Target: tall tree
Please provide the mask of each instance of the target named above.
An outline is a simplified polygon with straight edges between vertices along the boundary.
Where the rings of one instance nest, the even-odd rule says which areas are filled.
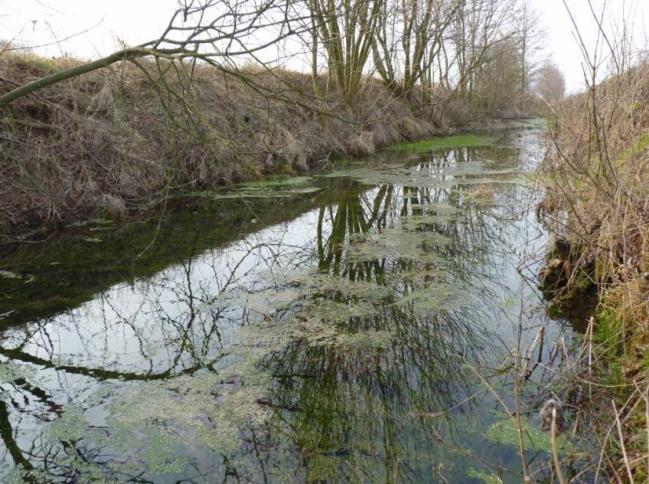
[[[349,103],[353,103],[361,87],[365,68],[370,54],[378,23],[379,16],[384,0],[305,0],[317,29],[318,35],[325,52],[329,73],[333,78],[338,89],[344,99]]]
[[[386,0],[380,11],[380,20],[373,45],[374,63],[379,74],[387,85],[396,91],[409,93],[416,84],[428,78],[427,74],[435,61],[444,40],[444,34],[462,0]]]

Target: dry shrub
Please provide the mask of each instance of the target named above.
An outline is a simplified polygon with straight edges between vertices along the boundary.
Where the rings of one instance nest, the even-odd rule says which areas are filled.
[[[644,411],[644,395],[638,388],[646,388],[649,381],[649,226],[649,106],[646,101],[649,97],[649,65],[644,64],[604,82],[585,94],[571,98],[556,106],[552,132],[554,146],[543,166],[547,181],[547,198],[539,209],[561,243],[570,248],[560,265],[563,272],[563,294],[577,291],[592,283],[599,293],[599,306],[595,318],[595,331],[606,335],[598,363],[603,371],[601,378],[611,378],[611,369],[619,369],[615,385],[610,386],[616,391],[626,390],[622,398],[629,404],[618,417],[623,428],[627,456],[613,472],[622,475],[632,473],[639,481],[648,477],[645,472],[647,459],[646,434]],[[624,446],[618,441],[614,453]]]
[[[190,190],[259,177],[263,173],[303,170],[332,152],[343,155],[367,155],[391,143],[431,136],[453,124],[455,120],[422,108],[416,99],[397,98],[378,81],[367,78],[356,102],[351,106],[341,102],[325,76],[317,80],[317,96],[312,77],[279,69],[273,71],[248,65],[240,73],[228,74],[207,65],[194,65],[189,79],[189,66],[140,60],[139,66],[126,62],[51,86],[32,95],[17,100],[0,118],[0,149],[3,157],[0,167],[0,226],[3,232],[19,232],[31,225],[55,225],[95,214],[123,216],[129,212],[155,204],[169,188]],[[74,59],[50,60],[31,55],[4,54],[0,59],[0,92],[75,64]]]
[[[647,279],[649,223],[649,187],[645,181],[649,160],[649,108],[644,101],[649,93],[649,66],[641,66],[622,76],[609,80],[597,88],[594,108],[592,96],[586,94],[569,99],[557,107],[555,123],[552,133],[555,142],[553,150],[542,168],[549,177],[548,196],[542,206],[548,210],[547,218],[561,237],[577,249],[573,270],[591,276],[604,292],[610,288],[626,284],[636,285]]]

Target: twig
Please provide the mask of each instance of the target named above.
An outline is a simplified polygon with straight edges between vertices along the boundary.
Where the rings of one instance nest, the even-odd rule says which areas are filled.
[[[552,411],[551,434],[551,444],[553,459],[554,464],[556,473],[560,484],[568,484],[561,468],[559,457],[557,442],[556,435],[557,437],[557,427],[556,420],[557,414],[556,407],[552,407]]]
[[[619,417],[616,405],[614,400],[611,400],[618,432],[622,452],[626,471],[629,478],[629,482],[632,484],[634,483],[633,475],[631,470],[623,436],[622,427]]]

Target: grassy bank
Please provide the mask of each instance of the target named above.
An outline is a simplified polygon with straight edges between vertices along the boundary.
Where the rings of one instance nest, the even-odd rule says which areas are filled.
[[[649,477],[648,431],[649,426],[649,275],[649,106],[646,102],[649,91],[649,66],[643,65],[598,85],[588,93],[568,99],[559,106],[554,114],[552,134],[554,145],[542,169],[548,194],[538,210],[555,234],[557,243],[551,254],[544,274],[546,282],[560,306],[569,307],[594,291],[597,297],[597,305],[593,315],[584,309],[577,317],[586,329],[586,350],[580,363],[581,377],[577,379],[587,390],[578,405],[592,409],[591,417],[600,425],[595,426],[603,457],[598,466],[625,481],[645,482]]]
[[[269,173],[293,173],[326,164],[329,155],[370,155],[379,147],[448,132],[450,126],[468,122],[467,109],[457,102],[418,103],[415,95],[408,99],[395,98],[379,81],[368,80],[353,106],[340,102],[324,78],[314,83],[311,77],[290,72],[247,69],[244,75],[225,73],[206,66],[195,66],[191,72],[152,62],[142,70],[128,63],[120,64],[54,85],[17,101],[0,115],[0,234],[17,234],[29,227],[50,227],[93,216],[119,218],[158,205],[169,191],[193,191],[243,180],[255,179]],[[68,59],[51,60],[29,55],[4,55],[0,57],[0,93],[79,62]]]

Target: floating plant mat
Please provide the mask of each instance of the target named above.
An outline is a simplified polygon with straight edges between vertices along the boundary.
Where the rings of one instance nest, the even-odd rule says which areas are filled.
[[[163,381],[151,381],[125,387],[114,383],[104,383],[93,395],[88,403],[100,404],[102,426],[96,426],[97,415],[88,414],[82,406],[68,405],[65,411],[51,426],[47,437],[49,441],[83,442],[87,445],[100,447],[127,457],[111,462],[107,469],[99,466],[92,469],[96,479],[102,474],[141,472],[156,474],[187,472],[196,455],[209,455],[213,458],[222,453],[236,453],[244,443],[242,431],[254,431],[264,424],[269,414],[269,408],[257,402],[269,386],[269,376],[257,368],[261,357],[269,350],[280,345],[282,341],[268,337],[262,342],[258,339],[246,340],[243,335],[240,346],[235,348],[218,373],[204,371]],[[76,468],[79,456],[71,455],[69,465]],[[260,350],[261,342],[268,347]],[[111,403],[102,405],[103,400]]]
[[[369,301],[376,301],[389,296],[393,292],[387,287],[365,281],[353,281],[340,277],[306,271],[295,271],[286,273],[273,273],[275,283],[291,284],[283,287],[279,286],[270,287],[253,292],[247,292],[243,290],[235,290],[223,293],[212,299],[209,303],[205,303],[199,306],[199,310],[206,311],[220,307],[243,308],[264,316],[270,316],[299,302],[309,295],[316,294],[321,296],[342,294],[348,299],[365,299]]]
[[[411,215],[400,219],[401,228],[412,231],[424,228],[429,225],[446,224],[452,221],[456,221],[464,212],[458,208],[447,205],[434,205],[423,201],[420,205],[424,206],[427,212],[425,214]]]
[[[440,137],[414,142],[401,143],[394,146],[391,149],[399,151],[431,151],[443,149],[478,147],[492,146],[497,140],[492,137],[484,135],[468,134],[459,134],[459,135]]]
[[[209,191],[193,192],[190,196],[203,197],[218,200],[245,198],[286,198],[294,196],[319,192],[321,188],[313,185],[314,179],[310,177],[301,176],[303,177],[293,177],[278,179],[272,179],[253,182],[248,182],[236,185],[229,189]]]
[[[387,184],[410,187],[450,188],[457,185],[483,184],[487,183],[526,184],[530,181],[516,168],[505,168],[490,166],[490,163],[483,161],[474,161],[470,162],[460,162],[437,166],[425,163],[420,167],[397,166],[386,169],[375,170],[370,168],[361,168],[330,173],[328,177],[351,177],[366,185],[373,186]]]
[[[405,295],[398,303],[399,306],[412,306],[415,312],[419,314],[433,314],[442,311],[448,311],[460,308],[470,300],[470,293],[458,287],[449,285],[437,284],[430,284],[424,288],[417,289]]]
[[[103,384],[84,405],[94,403],[102,406],[102,426],[97,426],[96,417],[88,414],[82,406],[68,405],[62,415],[50,426],[47,438],[53,443],[57,441],[80,441],[129,456],[107,467],[84,465],[72,454],[66,464],[75,467],[82,464],[85,473],[99,479],[106,473],[136,471],[143,469],[150,473],[165,474],[185,471],[192,462],[191,456],[213,453],[210,458],[223,453],[237,456],[245,444],[245,436],[251,432],[261,431],[272,413],[272,401],[266,396],[272,386],[272,375],[264,367],[264,360],[274,353],[284,352],[288,346],[296,342],[311,347],[328,347],[360,355],[368,354],[375,359],[377,350],[386,349],[391,343],[395,335],[384,329],[349,330],[345,324],[351,318],[365,318],[377,315],[378,307],[373,303],[389,294],[387,288],[364,282],[357,283],[321,274],[311,274],[309,278],[293,277],[306,283],[302,290],[292,288],[270,289],[244,295],[225,295],[218,303],[246,304],[249,310],[262,312],[269,316],[300,300],[309,289],[316,289],[323,294],[346,292],[355,302],[340,302],[321,297],[310,300],[288,317],[254,319],[238,331],[236,339],[227,354],[214,363],[212,372],[205,369],[189,375],[180,375],[168,380],[143,382],[137,385]],[[0,365],[0,375],[12,377],[23,374],[11,365]],[[112,403],[100,405],[105,400]]]
[[[408,289],[405,293],[400,289],[401,281],[390,279],[388,286],[365,281],[355,281],[332,275],[299,271],[275,278],[289,285],[271,287],[253,292],[237,290],[219,295],[210,302],[199,307],[203,312],[216,308],[237,310],[242,307],[246,312],[250,324],[270,324],[269,328],[280,328],[283,335],[290,340],[306,340],[311,342],[336,344],[355,332],[354,340],[360,341],[363,332],[348,329],[348,323],[353,320],[379,319],[393,308],[408,308],[423,315],[452,310],[470,304],[471,296],[459,286],[434,281],[435,277],[430,269],[430,259],[424,255],[417,257],[425,262],[422,266],[412,265],[404,272],[403,281],[408,283]]]
[[[450,238],[442,234],[435,232],[407,230],[394,228],[371,234],[356,234],[352,236],[349,249],[351,260],[362,261],[385,258],[411,259],[423,263],[442,264],[443,260],[433,249],[448,245],[452,242]],[[415,220],[412,226],[418,226]]]

